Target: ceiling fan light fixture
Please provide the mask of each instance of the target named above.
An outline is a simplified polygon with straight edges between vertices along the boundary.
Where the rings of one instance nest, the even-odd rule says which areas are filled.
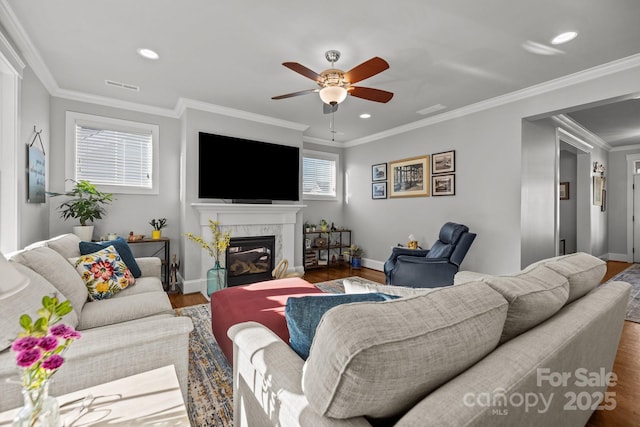
[[[347,96],[347,91],[345,88],[338,86],[326,86],[320,90],[319,94],[322,101],[327,104],[332,105],[339,104],[345,100]]]

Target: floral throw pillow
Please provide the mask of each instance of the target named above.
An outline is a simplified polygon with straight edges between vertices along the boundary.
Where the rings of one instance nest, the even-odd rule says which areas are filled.
[[[87,287],[89,295],[89,299],[93,301],[107,299],[135,283],[135,279],[119,255],[114,246],[108,246],[107,248],[93,253],[80,256],[75,263],[75,267],[80,274]]]

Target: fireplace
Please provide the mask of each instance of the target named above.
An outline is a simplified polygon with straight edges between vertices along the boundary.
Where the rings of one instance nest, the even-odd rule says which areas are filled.
[[[249,237],[241,237],[231,238],[229,246],[226,251],[227,281],[227,286],[233,286],[258,282],[272,279],[272,272],[274,268],[274,260],[275,236],[253,236]]]

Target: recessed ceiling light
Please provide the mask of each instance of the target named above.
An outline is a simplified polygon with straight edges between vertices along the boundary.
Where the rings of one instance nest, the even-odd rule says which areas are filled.
[[[554,45],[562,44],[570,41],[577,37],[578,32],[570,31],[569,32],[565,32],[558,35],[551,40],[551,43]]]
[[[138,50],[137,48],[137,53],[141,56],[145,58],[155,60],[159,59],[159,54],[152,50],[147,48],[139,48]]]
[[[367,119],[371,117],[371,114],[367,113],[363,113],[358,116],[363,119]]]

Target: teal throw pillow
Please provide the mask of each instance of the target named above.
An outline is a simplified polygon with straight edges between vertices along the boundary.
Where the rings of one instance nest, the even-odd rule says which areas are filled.
[[[91,254],[97,252],[110,246],[114,246],[120,257],[133,276],[135,278],[139,278],[142,273],[128,244],[122,237],[119,237],[114,240],[101,242],[93,242],[81,241],[79,244],[79,248],[81,255]]]
[[[295,352],[305,361],[308,357],[312,342],[318,325],[325,312],[334,307],[343,304],[359,302],[379,302],[399,298],[399,296],[389,295],[382,293],[365,293],[363,294],[344,294],[310,295],[299,297],[288,297],[285,307],[285,317],[290,337],[290,345]]]

